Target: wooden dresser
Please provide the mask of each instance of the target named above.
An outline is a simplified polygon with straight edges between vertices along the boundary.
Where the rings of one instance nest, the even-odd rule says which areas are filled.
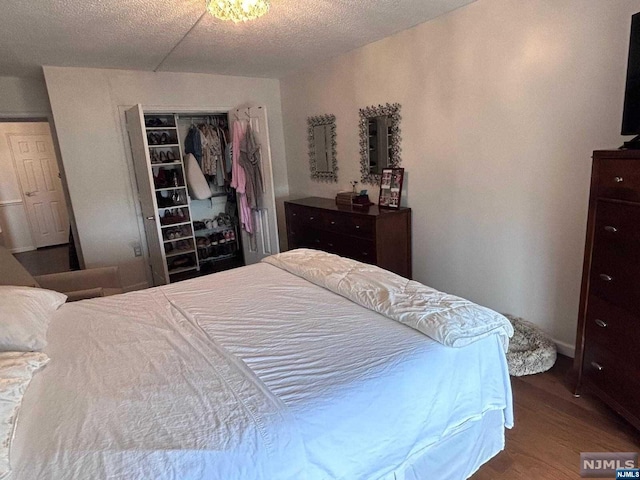
[[[304,247],[318,249],[368,263],[377,265],[407,278],[411,278],[411,211],[408,207],[397,210],[382,209],[375,205],[365,208],[337,205],[333,199],[310,197],[285,202],[285,208],[289,249]]]
[[[576,395],[584,390],[594,393],[640,430],[640,151],[594,151],[590,199],[576,347],[575,367],[577,374]]]

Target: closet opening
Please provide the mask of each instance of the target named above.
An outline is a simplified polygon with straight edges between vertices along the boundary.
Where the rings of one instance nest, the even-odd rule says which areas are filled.
[[[243,107],[228,111],[147,111],[139,104],[125,111],[147,248],[145,253],[149,266],[149,282],[156,286],[259,262],[263,258],[278,252],[277,221],[266,108],[262,106]]]

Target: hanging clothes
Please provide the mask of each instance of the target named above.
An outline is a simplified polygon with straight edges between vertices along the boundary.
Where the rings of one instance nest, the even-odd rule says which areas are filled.
[[[233,134],[232,179],[231,186],[235,189],[238,196],[238,201],[241,224],[244,230],[251,235],[253,234],[253,221],[251,212],[246,195],[246,174],[240,162],[240,154],[241,150],[240,145],[244,138],[246,127],[243,122],[236,120],[233,125]]]
[[[212,166],[213,160],[211,156],[210,144],[210,140],[206,130],[206,125],[203,124],[198,126],[200,133],[202,156],[201,166],[204,175],[215,175],[215,165]]]
[[[193,154],[195,158],[199,165],[201,165],[202,159],[202,151],[201,134],[199,130],[196,126],[192,124],[185,139],[185,144],[184,146],[186,154]]]
[[[217,160],[216,179],[216,183],[218,187],[223,187],[228,180],[225,169],[225,152],[227,144],[226,138],[223,130],[218,126],[216,126],[215,129],[218,135],[220,142],[220,148],[219,157]]]
[[[261,169],[260,146],[254,133],[250,125],[247,126],[244,136],[240,143],[240,164],[244,170],[246,179],[246,194],[249,206],[256,209],[261,208],[261,201],[263,189],[263,179]]]

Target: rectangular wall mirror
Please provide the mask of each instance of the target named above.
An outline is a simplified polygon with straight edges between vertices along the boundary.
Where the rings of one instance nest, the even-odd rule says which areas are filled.
[[[335,115],[322,115],[308,118],[308,130],[309,152],[311,176],[312,179],[322,181],[337,182],[336,134]]]
[[[360,143],[361,165],[361,182],[371,184],[379,184],[382,170],[388,168],[396,168],[401,164],[400,151],[400,105],[396,103],[367,107],[360,110]]]

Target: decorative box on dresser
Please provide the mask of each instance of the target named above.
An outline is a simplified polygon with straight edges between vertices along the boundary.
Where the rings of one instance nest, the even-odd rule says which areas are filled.
[[[632,424],[640,430],[640,150],[594,151],[584,263],[576,345],[575,368],[577,372],[576,394],[586,391],[593,393],[627,419]]]
[[[311,197],[285,202],[285,208],[289,249],[305,247],[326,251],[367,263],[374,264],[411,279],[411,208],[401,208],[397,210],[380,208],[374,205],[362,208],[345,205],[337,205],[333,199]]]

